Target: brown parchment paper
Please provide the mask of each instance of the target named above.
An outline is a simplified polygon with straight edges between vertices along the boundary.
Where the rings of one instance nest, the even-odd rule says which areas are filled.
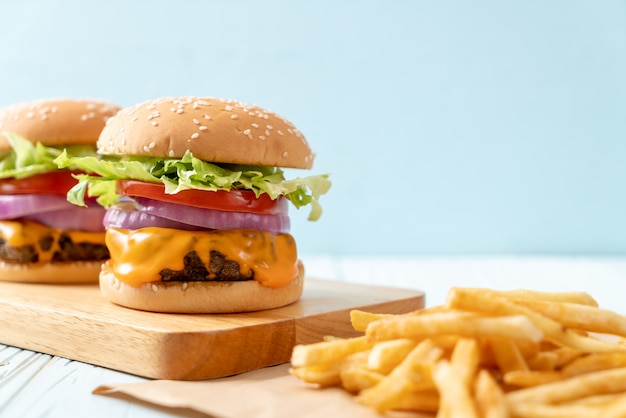
[[[364,418],[380,418],[381,416],[372,410],[356,403],[351,395],[338,388],[319,389],[300,381],[288,373],[289,363],[229,377],[203,381],[184,381],[156,380],[136,383],[100,386],[93,391],[94,394],[103,395],[123,394],[144,402],[170,408],[184,408],[199,412],[215,418],[288,418],[299,417],[304,418],[333,417],[340,413],[344,416]],[[428,416],[409,413],[395,412],[386,416],[392,417],[426,417]]]

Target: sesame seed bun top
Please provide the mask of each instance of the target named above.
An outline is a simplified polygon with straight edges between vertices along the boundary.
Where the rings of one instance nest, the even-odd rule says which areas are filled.
[[[0,152],[12,149],[2,132],[9,132],[17,134],[34,143],[39,142],[48,146],[78,145],[87,144],[95,145],[107,119],[114,115],[121,108],[113,103],[93,100],[57,99],[44,99],[30,102],[11,105],[0,109]]]
[[[312,168],[314,156],[305,138],[290,122],[268,110],[236,101],[213,98],[183,97],[179,98],[162,98],[123,109],[114,117],[109,119],[98,141],[98,152],[107,155],[126,155],[168,158],[181,158],[188,149],[194,156],[207,162],[299,168]]]

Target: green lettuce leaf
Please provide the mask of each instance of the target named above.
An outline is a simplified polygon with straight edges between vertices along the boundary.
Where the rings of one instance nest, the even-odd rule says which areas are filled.
[[[33,143],[22,137],[16,134],[8,132],[4,134],[8,141],[12,149],[4,154],[0,155],[0,178],[23,178],[38,174],[56,171],[58,167],[54,161],[66,148],[68,155],[76,156],[96,155],[95,148],[87,145],[83,146],[81,145],[61,147],[51,147],[42,145],[40,142]]]
[[[219,165],[206,162],[196,158],[188,151],[181,159],[164,159],[148,157],[135,157],[131,159],[124,157],[75,157],[64,151],[53,160],[59,168],[74,167],[89,174],[75,175],[79,183],[68,192],[68,201],[78,205],[84,205],[84,196],[95,197],[101,205],[107,207],[117,202],[119,198],[116,192],[116,181],[123,179],[130,179],[163,184],[167,194],[174,194],[187,189],[194,189],[210,191],[240,189],[252,190],[258,196],[266,192],[273,200],[283,195],[297,208],[311,205],[308,220],[315,221],[321,216],[322,210],[318,201],[320,196],[328,192],[331,185],[327,175],[318,175],[290,180],[285,180],[283,172],[280,168],[237,165]]]

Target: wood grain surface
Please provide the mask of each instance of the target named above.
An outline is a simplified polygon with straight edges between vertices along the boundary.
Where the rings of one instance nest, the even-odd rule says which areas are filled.
[[[349,320],[349,310],[356,309],[386,313],[403,313],[422,308],[424,304],[424,293],[420,291],[388,287],[360,285],[333,281],[307,279],[301,300],[289,306],[261,312],[216,315],[164,314],[139,311],[117,306],[103,299],[97,285],[43,285],[0,282],[0,343],[6,344],[59,356],[150,378],[184,380],[199,380],[236,374],[289,361],[294,344],[317,342],[325,335],[346,336],[355,335]]]

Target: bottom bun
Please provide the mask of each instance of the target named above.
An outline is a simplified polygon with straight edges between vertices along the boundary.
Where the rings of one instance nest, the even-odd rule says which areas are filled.
[[[97,282],[103,261],[85,262],[64,262],[36,265],[7,263],[0,261],[0,281],[35,283],[60,284],[83,283],[93,283]]]
[[[135,309],[156,312],[179,313],[231,313],[257,311],[275,308],[290,304],[298,300],[302,294],[304,279],[304,269],[302,263],[298,261],[298,275],[288,285],[276,288],[267,287],[254,280],[223,282],[151,282],[137,287],[126,284],[115,277],[108,263],[103,264],[100,276],[100,290],[104,297],[116,304]]]

